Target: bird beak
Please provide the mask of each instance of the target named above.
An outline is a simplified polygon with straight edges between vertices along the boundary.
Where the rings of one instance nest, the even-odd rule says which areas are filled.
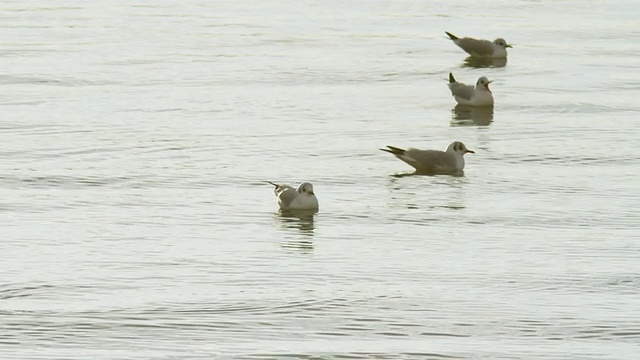
[[[309,192],[310,195],[315,195],[314,192]]]
[[[491,80],[487,82],[487,85],[491,84],[491,83],[495,81]]]
[[[506,47],[504,48],[510,48],[514,47],[510,44],[508,44],[504,46]]]
[[[471,153],[475,154],[475,152],[471,150],[468,150],[468,149],[464,152],[467,153]]]

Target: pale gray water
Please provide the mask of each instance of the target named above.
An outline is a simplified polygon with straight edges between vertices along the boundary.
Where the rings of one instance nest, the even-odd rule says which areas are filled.
[[[0,187],[0,359],[209,359],[216,358],[509,359],[632,359],[640,355],[640,184],[639,177],[640,4],[630,0],[617,2],[511,1],[416,1],[192,1],[148,2],[5,1],[0,6],[1,116]],[[392,177],[411,168],[378,148],[388,145],[443,149],[455,139],[477,152],[467,156],[466,177]],[[320,212],[311,218],[279,217],[271,188],[261,180],[293,183],[311,181],[320,200]],[[459,36],[502,37],[514,45],[506,64],[478,69],[444,34],[447,30]],[[457,112],[445,82],[451,70],[459,81],[474,83],[482,74],[493,80],[494,112]]]

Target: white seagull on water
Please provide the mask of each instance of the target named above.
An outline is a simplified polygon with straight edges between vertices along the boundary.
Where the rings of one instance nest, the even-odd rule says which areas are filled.
[[[308,182],[301,183],[296,189],[286,184],[278,184],[268,181],[267,182],[275,187],[274,192],[281,210],[317,210],[319,206],[318,201],[314,193],[312,184]]]
[[[392,146],[387,146],[387,149],[379,149],[390,153],[416,169],[416,174],[435,175],[447,175],[462,176],[465,163],[463,156],[467,153],[475,153],[474,151],[467,149],[465,145],[459,141],[453,141],[445,151],[433,150],[422,150],[413,148],[403,149]]]
[[[448,32],[445,32],[454,43],[473,57],[484,58],[503,58],[507,57],[507,52],[506,48],[512,48],[512,45],[508,44],[504,39],[500,38],[497,39],[492,42],[487,40],[477,39],[466,37],[460,38]]]
[[[457,103],[460,105],[475,106],[494,106],[494,101],[489,85],[492,81],[489,81],[485,76],[478,78],[475,88],[471,85],[467,85],[456,81],[452,73],[450,73],[448,86]]]

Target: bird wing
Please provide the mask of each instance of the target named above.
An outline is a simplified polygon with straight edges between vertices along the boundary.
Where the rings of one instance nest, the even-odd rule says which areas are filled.
[[[403,156],[411,160],[410,161],[400,158],[421,172],[444,174],[457,172],[457,161],[452,155],[442,151],[434,150],[422,150],[410,148],[405,152]]]
[[[464,99],[469,100],[473,97],[474,91],[474,86],[468,85],[462,83],[456,82],[452,83],[449,83],[448,85],[454,97],[460,97]]]
[[[283,209],[288,208],[295,199],[300,195],[295,189],[290,186],[286,185],[280,185],[276,190],[276,194],[278,201],[279,206]]]
[[[288,185],[284,184],[279,184],[269,181],[265,181],[274,186],[274,193],[277,198],[279,206],[284,209],[290,206],[290,205],[295,199],[299,194],[294,188]]]
[[[274,194],[277,196],[279,196],[279,194],[287,189],[294,189],[290,186],[285,184],[279,184],[269,181],[264,181],[274,186]]]
[[[487,40],[480,40],[472,38],[465,37],[454,41],[458,46],[471,55],[478,56],[491,56],[494,51],[494,47],[493,43]]]

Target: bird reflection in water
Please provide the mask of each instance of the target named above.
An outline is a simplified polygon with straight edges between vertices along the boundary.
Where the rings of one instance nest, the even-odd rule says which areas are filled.
[[[494,68],[505,67],[507,63],[507,58],[478,58],[470,56],[463,60],[464,61],[461,67],[478,68]]]
[[[479,107],[457,105],[452,110],[452,117],[451,126],[463,126],[467,125],[478,126],[488,126],[493,120],[493,106]]]
[[[317,211],[313,210],[298,210],[294,211],[288,210],[281,210],[276,213],[276,215],[282,227],[288,230],[294,229],[300,232],[300,234],[305,236],[298,239],[292,240],[286,240],[281,243],[281,246],[285,248],[292,248],[300,250],[313,250],[314,245],[311,239],[313,237],[315,228],[314,225],[314,218]]]
[[[418,190],[424,187],[424,182],[421,184],[412,180],[410,184],[400,179],[406,176],[420,175],[413,173],[410,174],[398,174],[389,176],[385,184],[389,192],[387,198],[387,207],[391,209],[395,208],[399,209],[404,208],[412,210],[420,209],[429,210],[437,210],[440,214],[440,209],[453,210],[461,210],[466,209],[464,191],[464,186],[468,183],[463,177],[445,176],[438,176],[425,179],[428,183],[428,187],[436,186],[443,190],[442,196],[429,196],[428,200],[422,197],[423,191]],[[439,221],[440,217],[430,218],[426,217],[427,221]]]

